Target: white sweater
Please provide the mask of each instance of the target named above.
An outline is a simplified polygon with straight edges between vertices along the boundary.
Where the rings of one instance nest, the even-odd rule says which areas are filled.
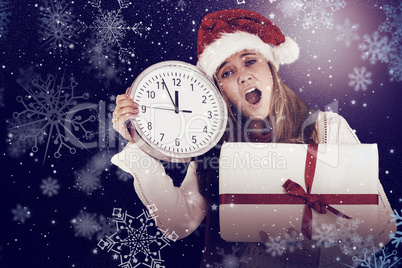
[[[191,162],[188,167],[187,173],[180,187],[175,187],[171,178],[165,172],[164,168],[159,160],[153,158],[139,149],[137,145],[133,143],[129,143],[121,152],[113,156],[112,163],[116,165],[133,176],[134,180],[134,187],[137,194],[140,199],[145,206],[155,205],[157,209],[155,213],[158,228],[165,230],[175,231],[179,238],[184,238],[193,232],[203,220],[206,215],[207,209],[206,201],[199,191],[195,163]],[[329,112],[320,112],[316,124],[320,143],[361,143],[344,118],[337,114]],[[379,183],[378,187],[379,191],[379,209],[378,218],[383,227],[382,235],[376,238],[376,242],[381,242],[385,244],[390,240],[389,236],[390,232],[396,232],[396,226],[394,222],[390,223],[389,221],[392,210],[383,189],[382,185]],[[322,249],[320,256],[320,267],[331,267],[331,263],[334,263],[334,254],[338,254],[331,249]],[[292,267],[287,265],[269,266],[272,267]],[[331,250],[331,252],[323,252],[327,250]],[[339,262],[334,264],[336,268]],[[259,267],[257,263],[254,267]]]

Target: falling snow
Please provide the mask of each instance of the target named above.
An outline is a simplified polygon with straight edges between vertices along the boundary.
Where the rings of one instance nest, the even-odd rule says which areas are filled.
[[[343,41],[348,48],[349,48],[352,42],[360,39],[358,34],[357,33],[359,26],[358,24],[354,24],[352,25],[349,19],[346,19],[343,25],[338,25],[335,27],[338,33],[338,34],[335,40],[338,41]]]
[[[20,136],[21,139],[34,139],[34,146],[32,146],[32,151],[37,153],[40,144],[45,143],[46,147],[44,155],[45,160],[51,145],[55,145],[57,149],[53,154],[55,158],[60,158],[62,146],[68,148],[71,154],[76,153],[76,149],[68,143],[73,139],[77,139],[76,143],[82,145],[72,132],[79,131],[87,132],[85,124],[96,120],[95,116],[90,116],[86,120],[79,116],[75,116],[75,112],[74,108],[78,105],[78,100],[83,100],[88,98],[89,94],[84,94],[80,96],[75,96],[75,90],[77,83],[72,76],[67,82],[63,74],[59,81],[55,76],[49,74],[46,80],[39,78],[32,80],[32,86],[22,86],[28,95],[17,97],[17,102],[21,103],[25,109],[21,112],[14,112],[13,118],[21,118],[22,121],[26,119],[30,121],[14,127],[14,128],[28,128],[39,125],[39,127],[27,131],[32,133],[26,133],[24,137]]]
[[[363,43],[359,43],[359,50],[363,51],[361,57],[364,61],[368,59],[371,64],[375,64],[378,61],[388,63],[391,55],[396,54],[396,47],[394,42],[389,42],[387,36],[380,36],[378,31],[375,31],[372,36],[368,35],[367,34],[363,36]]]
[[[399,49],[398,54],[393,55],[388,65],[389,74],[390,78],[390,81],[395,82],[402,82],[402,50]]]
[[[329,29],[333,29],[333,12],[340,10],[346,6],[346,2],[342,0],[294,0],[292,3],[293,7],[300,11],[304,12],[303,28],[308,29],[317,24],[320,23],[325,27]]]
[[[371,72],[366,72],[366,68],[364,67],[360,68],[354,68],[353,73],[349,74],[348,76],[350,80],[349,85],[350,86],[354,87],[355,91],[359,91],[360,89],[365,90],[367,90],[367,86],[372,84],[372,80],[370,79],[372,75]]]
[[[128,267],[136,267],[140,265],[151,267],[163,267],[160,251],[165,247],[170,245],[171,240],[175,241],[177,239],[177,235],[173,232],[169,234],[168,231],[162,231],[157,228],[153,219],[149,213],[143,209],[143,213],[136,217],[131,216],[126,212],[122,212],[121,208],[115,208],[112,215],[115,222],[115,233],[100,240],[98,244],[98,247],[109,252],[113,253],[113,258],[121,260],[119,266]]]
[[[57,179],[54,179],[50,177],[46,178],[48,179],[44,179],[43,178],[42,183],[40,186],[41,191],[42,189],[42,194],[51,197],[58,194],[58,190],[60,189],[60,185],[58,183]]]
[[[14,215],[13,220],[18,222],[24,224],[27,219],[31,218],[31,212],[28,207],[24,207],[19,204],[18,204],[16,208],[11,210],[12,214]]]

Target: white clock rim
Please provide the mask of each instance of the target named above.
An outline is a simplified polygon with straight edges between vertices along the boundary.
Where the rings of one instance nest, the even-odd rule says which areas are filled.
[[[159,147],[153,143],[144,135],[143,135],[138,131],[139,127],[136,120],[129,120],[134,127],[135,131],[133,138],[138,147],[151,156],[163,161],[178,163],[185,163],[190,162],[193,158],[204,154],[213,148],[221,139],[225,131],[228,117],[227,106],[219,90],[213,81],[194,65],[185,62],[169,60],[153,64],[140,73],[134,81],[129,90],[129,95],[134,95],[138,87],[138,86],[147,75],[155,70],[166,67],[176,67],[188,69],[200,76],[209,84],[211,88],[215,90],[214,92],[218,99],[221,111],[223,114],[218,122],[219,122],[217,133],[209,145],[190,153],[172,152]]]

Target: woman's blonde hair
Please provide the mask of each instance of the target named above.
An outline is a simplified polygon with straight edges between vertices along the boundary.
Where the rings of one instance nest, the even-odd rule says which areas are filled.
[[[272,64],[268,62],[271,72],[273,80],[273,89],[271,93],[269,115],[265,120],[269,125],[273,131],[272,138],[272,142],[301,143],[310,143],[317,142],[318,136],[315,124],[308,124],[307,118],[313,116],[313,110],[308,107],[295,92],[285,85]],[[230,103],[219,82],[218,78],[214,76],[215,83],[219,88],[228,107],[229,116],[230,116],[226,133],[223,137],[224,141],[244,141],[246,133],[244,127],[246,118],[239,114],[236,107]],[[315,120],[309,120],[309,122],[315,122]],[[240,131],[233,131],[234,130],[242,130]]]
[[[316,116],[317,114],[304,103],[299,96],[284,84],[273,65],[268,62],[273,78],[273,89],[271,94],[269,114],[265,121],[271,128],[272,133],[270,142],[291,143],[318,143],[318,138],[317,131],[315,126]],[[206,199],[209,204],[217,204],[219,195],[218,190],[218,185],[219,173],[216,164],[219,160],[221,144],[225,141],[232,141],[237,142],[246,141],[247,130],[243,127],[247,119],[239,114],[235,106],[231,105],[220,85],[218,79],[214,76],[215,82],[220,89],[227,104],[230,115],[225,133],[218,145],[202,156],[196,159],[198,181],[200,192]]]

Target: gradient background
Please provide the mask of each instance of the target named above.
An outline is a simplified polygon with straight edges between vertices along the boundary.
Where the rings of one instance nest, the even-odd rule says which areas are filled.
[[[114,97],[124,91],[141,71],[154,63],[166,60],[180,60],[195,64],[197,30],[204,15],[217,10],[233,8],[251,9],[267,17],[274,15],[273,21],[285,35],[289,35],[299,44],[301,51],[300,59],[292,65],[281,67],[279,72],[289,87],[295,91],[309,104],[322,110],[332,110],[344,116],[363,143],[377,143],[380,157],[379,176],[393,208],[402,212],[402,159],[401,132],[402,98],[401,1],[369,0],[345,0],[346,6],[332,12],[332,30],[319,20],[306,29],[303,25],[310,11],[295,8],[290,0],[246,0],[239,4],[236,0],[204,1],[185,0],[143,1],[134,0],[122,9],[118,0],[102,1],[44,1],[0,0],[0,107],[1,117],[0,242],[0,267],[118,267],[119,262],[113,259],[112,254],[98,249],[97,244],[102,234],[111,234],[114,228],[110,220],[113,208],[120,208],[133,216],[139,215],[144,207],[137,197],[129,180],[109,162],[111,155],[119,151],[120,142],[110,125],[111,113],[114,108]],[[40,101],[28,97],[27,87],[35,88],[31,81],[46,81],[49,74],[54,77],[55,85],[60,85],[63,77],[66,84],[73,77],[77,84],[74,88],[74,96],[87,95],[86,99],[78,98],[76,104],[54,112],[54,116],[59,116],[60,126],[64,126],[65,114],[78,105],[81,109],[74,113],[78,128],[73,131],[77,141],[66,140],[60,150],[61,157],[54,157],[60,144],[53,143],[66,133],[63,127],[59,131],[49,125],[44,129],[45,135],[32,134],[46,123],[40,114],[47,109],[29,105]],[[203,247],[203,224],[199,229],[187,238],[174,243],[160,251],[166,267],[193,267],[198,265]],[[95,23],[101,19],[100,10],[105,14],[112,11],[126,26],[141,25],[136,32],[132,29],[113,29],[121,34],[101,44],[99,40],[101,30]],[[379,52],[384,58],[373,63],[361,56],[367,49],[358,49],[368,44],[363,35],[371,37],[376,30],[380,38],[373,45],[390,46],[394,41],[394,50]],[[349,85],[354,68],[363,69],[370,75],[366,91]],[[358,26],[353,36],[360,38],[346,45],[346,38],[338,27],[344,25],[346,19]],[[85,217],[101,226],[95,230],[79,230],[76,222]],[[51,197],[40,188],[47,178],[52,181],[57,180],[58,189]],[[178,186],[182,178],[184,166],[179,166],[169,171],[175,176],[175,182]],[[24,220],[17,217],[15,211],[25,207],[30,216]],[[78,187],[80,178],[85,178],[93,185],[85,189]],[[35,108],[36,113],[30,118],[17,114]],[[124,62],[118,57],[121,50],[131,53]],[[35,136],[39,138],[38,151],[32,151]],[[56,6],[61,7],[63,16],[55,17]],[[52,37],[58,30],[61,34],[57,43]],[[394,14],[385,14],[387,5],[393,10]],[[387,244],[387,251],[391,252],[396,245]],[[402,249],[399,245],[397,257],[402,258]],[[66,96],[71,88],[67,87],[61,95]],[[50,98],[40,104],[54,103]],[[101,48],[98,54],[94,53],[94,47]],[[77,149],[72,155],[68,147]],[[24,133],[33,136],[22,139]],[[78,140],[86,146],[77,146]],[[54,84],[48,84],[49,91]],[[318,2],[305,0],[304,3]]]

